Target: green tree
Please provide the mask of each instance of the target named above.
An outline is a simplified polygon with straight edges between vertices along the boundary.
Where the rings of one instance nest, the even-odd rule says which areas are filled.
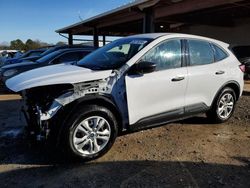
[[[19,39],[15,40],[14,40],[10,42],[10,49],[17,50],[24,50],[25,46],[25,44]]]
[[[66,45],[66,42],[60,41],[55,44],[57,45]]]
[[[42,46],[37,42],[30,39],[28,39],[25,44],[25,49],[26,51],[39,48]]]

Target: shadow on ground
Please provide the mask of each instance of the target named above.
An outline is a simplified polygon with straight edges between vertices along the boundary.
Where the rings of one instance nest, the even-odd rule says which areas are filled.
[[[243,94],[242,95],[246,96],[250,96],[250,92],[248,91],[243,91]]]
[[[243,165],[215,164],[200,162],[184,161],[153,161],[149,160],[127,161],[97,162],[96,161],[87,163],[65,161],[64,155],[55,155],[56,152],[49,149],[44,145],[29,145],[26,139],[20,134],[14,139],[10,139],[4,138],[0,139],[1,146],[0,147],[0,183],[1,187],[87,187],[174,187],[250,187],[249,176],[250,178],[250,158],[233,158]]]
[[[0,187],[89,187],[183,187],[250,187],[250,158],[239,157],[235,158],[241,165],[223,164],[196,162],[192,160],[183,162],[178,160],[178,158],[174,158],[175,161],[171,161],[165,156],[166,160],[158,161],[148,160],[126,161],[126,157],[120,161],[104,162],[102,158],[97,161],[87,163],[73,162],[65,161],[64,157],[53,150],[45,145],[32,145],[25,137],[23,133],[25,123],[19,120],[19,100],[12,100],[10,101],[0,101]],[[189,125],[200,124],[209,124],[208,120],[204,117],[196,117],[178,122]],[[250,92],[244,92],[244,95],[249,96]],[[234,156],[243,156],[236,152]],[[244,99],[243,104],[249,99]],[[109,160],[115,160],[114,156]],[[245,112],[245,108],[241,108]]]
[[[249,163],[242,166],[211,164],[188,162],[141,161],[119,161],[115,162],[107,162],[83,164],[58,165],[35,167],[14,170],[0,174],[0,184],[4,187],[85,187],[250,187],[249,177],[250,175]]]

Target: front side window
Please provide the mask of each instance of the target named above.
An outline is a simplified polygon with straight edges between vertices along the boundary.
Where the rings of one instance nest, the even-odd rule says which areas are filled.
[[[80,51],[79,53],[78,51],[78,57],[77,61],[81,60],[81,59],[90,53],[92,52],[90,51],[83,51],[85,52]]]
[[[204,41],[192,40],[188,40],[187,42],[189,50],[190,64],[190,66],[203,65],[210,64],[214,62],[214,56],[213,51],[210,45],[210,43]]]
[[[181,67],[182,61],[181,45],[181,41],[179,40],[172,40],[168,41],[165,41],[158,45],[154,47],[150,50],[142,57],[141,61],[145,61],[155,63],[156,65],[156,71],[174,68],[178,68]]]
[[[128,37],[130,38],[125,38],[119,39],[110,43],[99,49],[91,53],[85,57],[77,63],[80,66],[94,70],[107,70],[120,68],[123,65],[137,53],[143,48],[150,42],[154,39],[144,38]]]

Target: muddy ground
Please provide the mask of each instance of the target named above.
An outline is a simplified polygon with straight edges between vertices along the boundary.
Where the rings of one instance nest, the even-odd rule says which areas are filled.
[[[156,128],[143,131],[119,137],[110,151],[103,157],[95,161],[87,163],[74,163],[62,160],[63,156],[58,156],[54,153],[39,145],[30,145],[23,134],[24,120],[20,118],[20,104],[18,95],[0,95],[0,187],[111,187],[238,187],[250,187],[250,84],[247,84],[244,93],[237,106],[234,116],[226,124],[209,124],[203,115],[197,116],[186,120]]]

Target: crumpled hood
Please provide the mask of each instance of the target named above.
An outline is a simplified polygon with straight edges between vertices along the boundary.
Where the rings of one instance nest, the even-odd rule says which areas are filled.
[[[96,71],[92,71],[92,70],[73,65],[65,64],[61,64],[57,65],[47,66],[22,73],[16,76],[11,78],[6,81],[6,86],[10,89],[16,92],[35,87],[42,86],[60,84],[70,84],[77,83],[94,80],[108,78],[111,74],[112,70]]]

